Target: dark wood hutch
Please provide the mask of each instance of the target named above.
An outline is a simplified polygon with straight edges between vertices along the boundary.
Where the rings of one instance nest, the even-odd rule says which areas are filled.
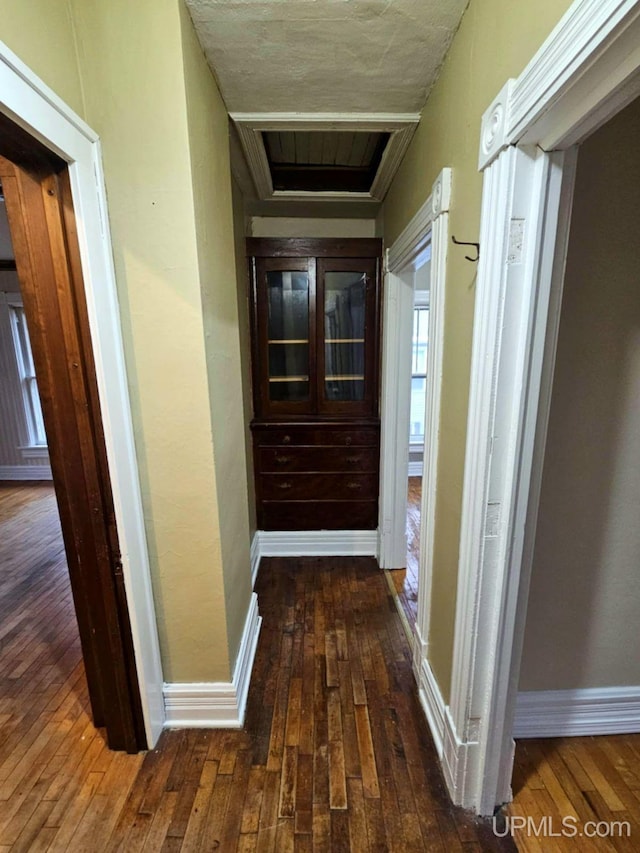
[[[376,529],[378,521],[380,423],[379,418],[379,376],[381,241],[376,239],[283,239],[249,238],[246,243],[251,277],[253,393],[255,418],[252,422],[258,525],[260,530]]]

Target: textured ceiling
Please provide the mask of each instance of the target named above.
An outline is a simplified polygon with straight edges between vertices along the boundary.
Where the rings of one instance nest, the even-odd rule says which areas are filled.
[[[421,111],[468,0],[261,0],[187,0],[198,35],[217,78],[229,112],[373,112],[396,113]]]

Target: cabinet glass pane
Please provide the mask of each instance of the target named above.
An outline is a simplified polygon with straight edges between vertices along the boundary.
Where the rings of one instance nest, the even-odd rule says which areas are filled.
[[[365,339],[366,273],[361,272],[325,272],[324,297],[325,396],[327,400],[338,401],[355,401],[364,399]]]
[[[268,366],[269,398],[274,401],[303,401],[309,399],[309,277],[306,271],[268,271],[267,276],[268,316],[267,328],[268,342]]]

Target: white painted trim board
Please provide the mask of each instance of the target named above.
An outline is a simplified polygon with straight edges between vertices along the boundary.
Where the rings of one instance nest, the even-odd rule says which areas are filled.
[[[400,163],[407,149],[420,119],[420,113],[397,114],[359,113],[246,113],[234,112],[229,115],[236,126],[248,167],[260,200],[291,200],[324,201],[330,200],[379,202],[383,200]],[[369,192],[336,192],[274,191],[269,164],[262,135],[263,131],[290,131],[359,131],[388,132],[390,136],[377,172]]]
[[[165,683],[163,691],[166,715],[165,728],[241,728],[244,723],[247,697],[262,619],[258,612],[257,594],[252,593],[231,682]]]
[[[261,558],[259,538],[258,532],[256,531],[252,538],[250,550],[250,561],[251,571],[252,587],[254,589],[257,578]]]
[[[263,557],[276,556],[280,557],[313,556],[377,556],[378,540],[378,533],[374,530],[321,530],[319,531],[257,531],[256,536],[258,543],[258,560]]]
[[[516,703],[516,712],[513,734],[513,738],[535,738],[589,736],[640,732],[640,686],[518,692]]]
[[[50,465],[15,465],[13,466],[0,466],[0,480],[29,481],[52,480],[52,473]]]

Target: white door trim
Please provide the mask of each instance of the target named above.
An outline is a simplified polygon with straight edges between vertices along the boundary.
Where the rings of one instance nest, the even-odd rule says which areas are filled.
[[[444,168],[435,182],[430,196],[388,251],[384,319],[382,416],[382,473],[380,503],[380,564],[384,569],[406,564],[406,512],[408,460],[410,383],[406,380],[410,371],[411,341],[406,329],[411,329],[414,299],[413,290],[402,279],[402,273],[415,268],[430,247],[431,259],[429,310],[429,346],[427,351],[425,433],[420,540],[420,554],[416,632],[416,661],[426,659],[429,622],[438,459],[446,271],[448,243],[448,213],[451,196],[452,169]]]
[[[156,743],[164,725],[163,681],[143,514],[122,340],[99,139],[95,133],[4,44],[0,41],[0,110],[68,162],[76,219],[107,454],[110,471],[134,648],[147,738],[150,747]]]
[[[640,0],[576,0],[518,79],[508,81],[482,119],[479,160],[484,176],[481,234],[481,258],[478,271],[462,517],[451,704],[451,713],[460,749],[473,756],[451,792],[455,802],[487,815],[509,796],[513,751],[512,730],[530,565],[530,532],[535,522],[557,330],[572,193],[576,145],[640,94]]]

